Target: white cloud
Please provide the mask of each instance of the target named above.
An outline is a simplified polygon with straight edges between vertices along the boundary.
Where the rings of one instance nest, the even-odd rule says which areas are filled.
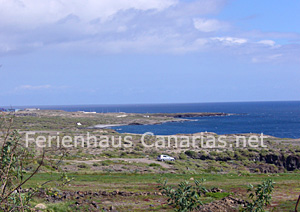
[[[200,18],[196,18],[192,21],[194,22],[194,27],[198,30],[204,32],[212,32],[222,30],[228,28],[228,24],[215,19],[208,19]]]
[[[248,42],[248,40],[244,38],[228,37],[215,37],[211,38],[212,40],[221,42],[222,44],[227,45],[239,45],[244,44]]]
[[[53,23],[73,14],[83,21],[86,22],[99,18],[102,20],[106,20],[118,12],[122,10],[134,9],[143,11],[150,10],[154,10],[161,11],[177,3],[177,0],[121,0],[83,0],[50,0],[46,1],[34,0],[0,0],[0,24],[3,26],[10,26],[15,25],[23,27],[29,27],[31,28],[39,26],[43,24],[48,24]]]
[[[0,56],[4,55],[29,51],[42,48],[58,48],[66,50],[77,50],[84,49],[91,52],[118,53],[125,51],[144,52],[161,52],[162,47],[166,53],[174,51],[176,53],[190,49],[196,50],[195,46],[202,47],[198,44],[191,47],[199,38],[195,33],[197,32],[192,23],[195,16],[215,13],[223,7],[227,0],[198,0],[187,2],[176,0],[117,0],[113,1],[109,0],[89,0],[85,1],[73,0],[54,0],[43,2],[36,0],[0,0],[0,28],[2,25],[2,34],[0,34]]]
[[[51,90],[51,91],[58,90],[62,91],[67,89],[71,87],[63,85],[59,86],[46,84],[44,85],[32,85],[26,84],[28,85],[21,85],[14,88],[13,93],[20,92],[36,91]]]
[[[274,61],[278,60],[276,61],[280,60],[280,58],[284,55],[282,54],[274,54],[270,55],[263,55],[257,56],[252,58],[252,62],[255,63],[270,62]]]
[[[139,53],[170,53],[181,54],[189,52],[210,51],[224,51],[238,55],[246,55],[250,61],[254,57],[258,61],[263,58],[276,54],[282,54],[281,58],[289,57],[295,59],[297,54],[289,52],[298,52],[298,46],[293,44],[279,46],[276,42],[278,38],[288,41],[300,39],[300,35],[296,33],[282,33],[239,30],[230,23],[210,17],[218,13],[226,4],[227,0],[193,0],[189,1],[177,0],[61,0],[50,0],[46,1],[36,0],[0,0],[0,56],[11,54],[17,54],[29,52],[38,49],[57,51],[65,51],[93,53],[121,54],[130,52]],[[24,86],[23,89],[48,89],[42,86]]]
[[[48,89],[52,87],[51,85],[40,85],[36,86],[30,85],[22,85],[18,87],[17,86],[15,90],[37,90]]]
[[[276,42],[275,44],[275,41],[271,40],[262,40],[257,43],[269,46],[275,46]]]

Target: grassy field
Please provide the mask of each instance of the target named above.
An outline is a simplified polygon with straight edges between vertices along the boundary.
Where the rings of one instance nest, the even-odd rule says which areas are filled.
[[[75,191],[103,191],[112,192],[117,190],[131,192],[160,192],[157,188],[159,179],[167,179],[170,184],[176,184],[184,180],[199,179],[203,178],[206,179],[205,187],[209,188],[218,187],[228,194],[244,199],[247,195],[247,185],[250,183],[255,185],[267,178],[273,179],[276,183],[271,207],[269,209],[273,211],[293,211],[298,196],[300,192],[300,179],[299,174],[284,173],[282,174],[249,174],[245,175],[229,174],[222,175],[214,174],[203,174],[199,175],[185,174],[110,174],[88,173],[70,173],[68,177],[73,177],[75,180],[68,185],[57,189],[64,191],[72,190]],[[142,196],[135,197],[102,197],[92,198],[92,200],[98,203],[102,207],[111,207],[115,208],[119,211],[172,211],[172,208],[168,205],[165,197],[158,195],[151,195],[146,197]],[[52,175],[45,173],[40,173],[33,178],[27,185],[27,187],[33,186],[58,177],[58,174],[54,173]],[[55,211],[71,211],[75,209],[70,207],[76,200],[71,201],[46,204],[49,209],[55,209]],[[218,195],[201,197],[204,203],[210,202],[219,198]],[[43,200],[37,198],[34,203],[43,202]],[[48,186],[55,186],[54,184]]]

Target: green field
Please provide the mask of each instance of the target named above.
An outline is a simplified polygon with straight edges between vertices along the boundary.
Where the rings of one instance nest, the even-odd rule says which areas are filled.
[[[83,173],[71,174],[70,172],[69,176],[75,179],[68,185],[57,189],[64,191],[90,191],[94,192],[99,190],[103,191],[112,192],[117,190],[131,192],[159,192],[157,188],[159,179],[168,179],[169,184],[176,184],[184,180],[198,179],[205,178],[206,180],[205,187],[210,188],[217,187],[221,189],[225,192],[237,197],[243,198],[247,197],[247,185],[250,183],[254,185],[259,183],[266,178],[272,178],[276,183],[271,206],[269,209],[273,211],[293,211],[300,189],[300,179],[299,174],[284,173],[282,174],[249,174],[245,175],[229,174],[222,175],[216,174],[203,174],[199,175],[185,174],[105,174],[93,173],[87,174]],[[171,207],[167,205],[166,198],[162,196],[151,195],[147,197],[142,196],[134,197],[103,197],[91,198],[102,207],[114,207],[119,211],[146,211],[151,209],[152,211],[172,211]],[[50,174],[44,173],[40,173],[30,180],[26,187],[33,186],[58,177],[56,173]],[[71,211],[75,208],[68,207],[76,202],[75,200],[47,204],[49,211],[51,208],[57,211]],[[201,198],[205,203],[219,199],[217,195],[213,196],[205,196]],[[34,203],[41,202],[46,203],[41,199],[36,198]],[[55,183],[48,186],[55,187]],[[80,210],[84,210],[83,205]],[[134,202],[137,204],[128,204]],[[150,208],[149,204],[154,207]]]

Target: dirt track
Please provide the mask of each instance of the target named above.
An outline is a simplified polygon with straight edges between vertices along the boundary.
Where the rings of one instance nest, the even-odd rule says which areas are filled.
[[[152,159],[142,158],[103,158],[105,159],[93,160],[80,161],[78,160],[64,160],[64,162],[70,162],[81,163],[92,164],[96,162],[99,162],[107,160],[118,161],[124,161],[128,162],[143,163],[148,164],[155,163],[160,165],[164,168],[171,168],[171,165],[168,164],[163,162],[157,161]]]

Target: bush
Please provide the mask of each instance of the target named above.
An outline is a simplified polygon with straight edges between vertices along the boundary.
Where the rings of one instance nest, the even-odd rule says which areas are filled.
[[[248,160],[248,158],[244,156],[239,152],[236,151],[235,154],[235,159],[239,161]]]
[[[28,148],[21,142],[21,137],[18,131],[9,132],[12,123],[12,119],[8,119],[0,114],[0,129],[2,133],[0,140],[1,145],[0,152],[0,175],[1,181],[0,204],[0,211],[16,211],[20,210],[25,211],[29,211],[30,209],[27,205],[31,199],[34,192],[21,193],[21,186],[26,183],[28,179],[35,175],[42,165],[44,156],[39,164],[31,166],[33,172],[30,177],[24,180],[24,173],[25,175],[24,167],[29,167],[30,163],[29,159],[33,157],[33,152],[30,152]]]
[[[85,164],[81,164],[77,165],[78,168],[82,168],[83,169],[89,167]]]
[[[274,187],[274,183],[273,180],[269,179],[268,179],[264,181],[255,188],[254,187],[254,186],[250,184],[248,187],[248,192],[252,192],[249,194],[249,198],[253,201],[246,205],[246,208],[242,211],[247,212],[263,212],[265,211],[264,208],[269,205],[272,197],[271,195],[273,191]]]
[[[183,153],[180,153],[179,155],[179,159],[182,160],[186,160],[187,159],[187,155]]]
[[[105,161],[101,161],[101,165],[103,166],[107,166],[111,165],[112,161],[108,160],[103,160]]]
[[[174,161],[165,161],[165,163],[172,165],[176,164],[175,163]]]
[[[122,152],[120,155],[121,158],[126,157],[127,157],[127,153],[126,152]]]
[[[198,154],[194,151],[189,150],[185,152],[186,155],[194,159],[196,159],[198,156]]]
[[[200,199],[201,195],[206,193],[207,191],[203,184],[205,180],[203,179],[200,181],[196,180],[194,181],[194,185],[192,185],[187,181],[186,181],[179,183],[177,187],[168,186],[166,181],[165,181],[160,185],[158,187],[161,192],[168,197],[168,201],[169,205],[173,206],[175,210],[175,211],[182,212],[192,211],[197,208],[201,205],[203,205],[203,204]]]
[[[46,165],[60,172],[59,165],[61,161],[55,163],[55,166],[52,161],[48,163],[45,162],[45,150],[41,153],[36,152],[32,146],[27,146],[21,138],[21,136],[17,130],[11,131],[13,120],[13,118],[8,115],[0,113],[0,135],[0,179],[1,183],[0,190],[1,188],[0,197],[0,211],[33,211],[29,203],[34,195],[47,183],[56,180],[51,180],[44,183],[40,186],[32,186],[32,189],[28,192],[22,192],[22,188],[34,176],[43,168],[41,167],[48,168],[43,165]],[[63,185],[71,181],[64,173],[59,180],[63,181]],[[25,167],[29,168],[27,171]]]
[[[161,167],[161,165],[156,163],[150,163],[149,166],[152,167]]]
[[[212,156],[218,156],[219,154],[219,153],[215,151],[211,151],[210,154]]]

